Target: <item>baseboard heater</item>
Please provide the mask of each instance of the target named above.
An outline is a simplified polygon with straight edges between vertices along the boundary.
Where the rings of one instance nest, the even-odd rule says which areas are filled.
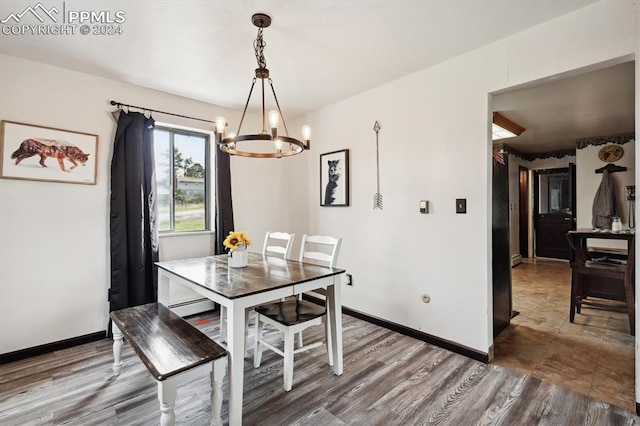
[[[521,263],[522,263],[522,256],[519,254],[515,254],[517,255],[512,255],[511,262],[511,266],[513,267]]]
[[[179,303],[169,304],[169,308],[181,317],[188,316],[210,311],[216,308],[216,303],[206,298],[200,298]]]

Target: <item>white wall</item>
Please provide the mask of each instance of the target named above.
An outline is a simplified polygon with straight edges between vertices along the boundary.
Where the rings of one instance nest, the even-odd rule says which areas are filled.
[[[573,163],[576,164],[576,156],[567,156],[559,159],[557,158],[537,159],[532,161],[528,163],[528,167],[532,170],[540,170],[558,168],[564,168],[569,166],[569,163]]]
[[[596,174],[595,170],[608,164],[598,159],[598,153],[604,145],[599,146],[590,146],[577,150],[577,159],[576,176],[577,186],[576,191],[580,196],[577,200],[577,228],[592,228],[592,207],[595,194],[602,180],[602,174]],[[627,167],[627,171],[609,174],[616,186],[616,203],[624,227],[629,226],[628,202],[626,201],[625,186],[635,184],[635,140],[620,146],[624,149],[624,156],[613,164]]]
[[[343,290],[345,306],[488,353],[492,342],[491,312],[490,165],[489,108],[488,93],[637,53],[637,2],[601,2],[454,59],[322,109],[308,116],[314,135],[313,155],[308,156],[310,223],[312,231],[342,236],[345,240],[339,264],[353,274],[354,285]],[[322,208],[318,206],[318,154],[345,148],[351,149],[351,208]],[[375,134],[372,129],[376,120],[380,120],[380,171],[384,210],[372,210],[372,197],[375,192]],[[454,214],[455,198],[467,198],[467,215]],[[418,202],[423,199],[430,200],[430,214],[419,214]],[[422,293],[431,294],[431,304],[425,304],[419,300]]]
[[[96,185],[80,185],[0,179],[0,354],[105,330],[108,316],[107,290],[110,284],[109,265],[109,226],[110,166],[115,123],[110,114],[114,109],[108,102],[112,100],[213,120],[219,114],[237,123],[239,112],[143,88],[3,55],[0,59],[0,119],[23,122],[90,133],[99,134],[99,147]],[[282,187],[286,186],[283,163],[254,161],[249,165],[238,159],[232,159],[233,191],[238,225],[250,233],[260,247],[264,231],[273,224],[284,224]],[[161,259],[202,255],[212,253],[211,235],[161,238]],[[210,130],[210,124],[157,114],[155,118],[164,122]]]
[[[528,162],[518,157],[512,155],[508,155],[508,170],[509,192],[509,216],[510,238],[510,248],[512,259],[520,254],[519,217],[520,212],[519,181],[519,166],[528,167]],[[523,253],[521,257],[527,257],[527,253]]]

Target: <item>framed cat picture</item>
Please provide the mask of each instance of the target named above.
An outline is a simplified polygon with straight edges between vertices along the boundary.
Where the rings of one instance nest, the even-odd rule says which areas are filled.
[[[2,120],[0,127],[0,177],[8,179],[15,179],[41,181],[96,185],[97,166],[98,135],[31,124]]]
[[[320,205],[324,207],[340,207],[349,206],[349,149],[320,154]]]

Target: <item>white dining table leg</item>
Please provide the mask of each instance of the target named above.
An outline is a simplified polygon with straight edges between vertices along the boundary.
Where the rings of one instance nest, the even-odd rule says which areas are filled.
[[[330,317],[330,323],[333,357],[333,370],[336,375],[342,375],[343,371],[342,318],[341,285],[341,280],[340,276],[334,277],[334,285],[327,286],[327,313]]]
[[[227,346],[229,354],[229,424],[233,426],[242,424],[243,390],[243,386],[245,343],[245,308],[230,306],[227,309]]]
[[[158,303],[161,303],[168,307],[170,302],[169,297],[169,291],[170,279],[163,270],[159,269],[158,280],[158,288],[157,286],[158,294]]]

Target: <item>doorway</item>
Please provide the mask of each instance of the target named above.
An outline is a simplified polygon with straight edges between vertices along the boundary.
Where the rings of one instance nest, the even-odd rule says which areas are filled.
[[[605,377],[615,373],[626,388],[613,392],[590,395],[598,399],[623,407],[618,397],[623,394],[635,401],[634,375],[635,339],[629,335],[628,324],[608,312],[590,312],[581,316],[582,323],[573,324],[568,322],[571,271],[568,262],[556,260],[568,257],[568,249],[557,248],[555,253],[545,252],[544,238],[535,233],[540,224],[533,225],[535,215],[556,215],[568,229],[591,226],[591,205],[598,183],[579,172],[581,195],[576,192],[575,164],[584,164],[576,160],[576,139],[621,133],[612,129],[599,131],[589,127],[591,135],[578,136],[573,139],[574,157],[567,161],[567,147],[560,144],[561,136],[571,128],[585,128],[600,120],[578,108],[578,96],[569,96],[559,86],[565,83],[576,88],[588,86],[596,92],[612,83],[589,79],[598,72],[605,79],[607,73],[622,73],[615,78],[618,84],[624,80],[628,85],[623,93],[614,87],[607,94],[635,111],[635,96],[628,97],[626,93],[635,93],[635,63],[618,63],[611,66],[601,64],[596,71],[574,71],[564,76],[503,91],[491,97],[491,112],[499,112],[530,131],[517,138],[522,143],[509,153],[509,211],[513,218],[510,222],[510,254],[522,254],[523,263],[510,269],[512,308],[520,312],[494,340],[494,363],[501,357],[508,360],[503,366],[521,371],[525,368],[533,368],[527,373],[546,381],[570,388],[584,394],[606,388]],[[530,115],[544,126],[554,115],[564,117],[566,122],[557,124],[549,134],[543,134],[527,120]],[[542,96],[531,102],[531,91],[553,86],[555,90],[547,90],[546,99]],[[526,150],[539,143],[540,156],[527,156]],[[535,170],[549,171],[562,168],[567,175],[541,172],[536,175]],[[591,173],[603,164],[589,164],[582,170]],[[589,346],[584,341],[595,338],[605,345]],[[540,187],[546,187],[547,193],[536,201],[532,194],[540,194]],[[519,354],[507,353],[514,348],[509,343],[521,344]],[[634,120],[624,132],[633,132],[636,127]],[[624,407],[633,410],[634,401],[626,401]],[[585,191],[586,183],[593,181],[593,190]],[[548,238],[564,244],[567,239]],[[511,143],[508,139],[501,141],[506,148]],[[625,357],[625,362],[607,362]],[[491,251],[495,253],[496,243],[494,239]],[[576,122],[588,117],[591,122]],[[597,151],[590,161],[597,161]],[[568,194],[569,207],[564,200]],[[563,101],[567,103],[556,110]]]
[[[535,241],[535,256],[540,257],[569,260],[570,248],[566,236],[569,231],[575,229],[576,220],[575,215],[576,198],[575,191],[575,165],[570,162],[569,167],[539,170],[535,170],[533,174],[534,178],[533,186],[534,212],[533,217]]]

